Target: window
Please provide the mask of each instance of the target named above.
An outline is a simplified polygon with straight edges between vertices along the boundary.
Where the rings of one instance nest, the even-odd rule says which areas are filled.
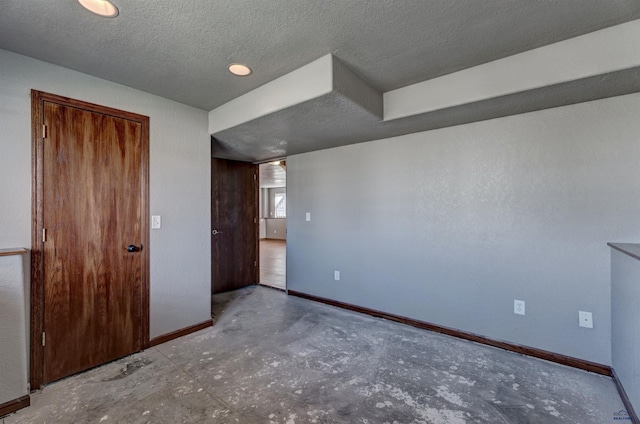
[[[275,197],[275,218],[286,218],[286,193],[276,193],[274,197]]]

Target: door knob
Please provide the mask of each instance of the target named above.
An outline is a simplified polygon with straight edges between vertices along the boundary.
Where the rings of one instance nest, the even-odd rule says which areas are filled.
[[[127,247],[127,251],[130,252],[137,252],[141,250],[142,249],[134,245],[130,245]]]
[[[215,229],[213,230],[212,231],[212,235],[216,235],[224,233],[221,231],[219,231]]]

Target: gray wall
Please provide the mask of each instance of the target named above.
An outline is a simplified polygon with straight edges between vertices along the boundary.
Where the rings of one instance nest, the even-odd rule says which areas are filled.
[[[259,191],[259,214],[260,218],[268,217],[268,188],[260,188]]]
[[[275,193],[286,193],[286,187],[279,187],[277,188],[262,189],[267,193],[268,202],[266,202],[267,218],[265,220],[265,237],[269,239],[275,239],[286,240],[286,218],[273,218],[275,215]]]
[[[273,239],[286,240],[287,229],[286,222],[286,218],[277,218],[275,219],[265,219],[266,223],[266,238]]]
[[[28,288],[25,277],[29,273],[25,266],[28,262],[26,255],[13,255],[9,256],[0,256],[0,405],[28,394],[27,349],[27,310]]]
[[[266,219],[264,218],[260,218],[259,223],[259,238],[261,239],[265,239],[267,235],[266,230]]]
[[[266,238],[266,222],[264,218],[267,214],[266,207],[268,202],[266,201],[268,194],[268,188],[260,188],[259,191],[259,238],[262,239]]]
[[[31,88],[150,116],[150,213],[162,215],[162,230],[151,230],[150,248],[150,332],[153,337],[204,321],[210,318],[210,181],[210,140],[207,130],[207,112],[50,64],[0,50],[0,165],[0,247],[29,247],[31,242],[31,106],[29,93]]]
[[[612,359],[613,367],[629,398],[637,413],[640,408],[640,260],[634,258],[616,250],[611,251],[612,267]]]
[[[640,199],[640,94],[631,95],[287,157],[288,219],[287,284],[290,289],[421,320],[494,338],[611,365],[610,257],[607,241],[639,240]],[[578,310],[593,311],[595,329],[578,328]],[[526,316],[513,315],[513,299],[526,300]],[[341,282],[333,281],[333,270],[341,270]],[[305,212],[311,212],[311,222],[305,222]]]
[[[268,191],[268,200],[269,198],[268,209],[269,213],[268,217],[273,218],[275,217],[275,195],[278,194],[282,193],[286,193],[286,187],[279,187],[277,188],[269,188]]]

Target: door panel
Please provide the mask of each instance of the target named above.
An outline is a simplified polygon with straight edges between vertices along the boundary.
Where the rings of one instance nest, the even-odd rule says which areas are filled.
[[[231,290],[258,283],[259,278],[258,257],[258,194],[257,165],[249,163],[213,158],[212,160],[212,294]]]
[[[141,247],[146,238],[142,229],[144,203],[142,185],[145,180],[142,165],[142,123],[80,108],[44,101],[43,117],[48,133],[44,143],[42,161],[43,184],[42,189],[43,226],[46,230],[46,240],[42,249],[44,296],[43,329],[46,335],[43,377],[45,383],[138,351],[142,349],[142,253],[126,251],[129,244]]]

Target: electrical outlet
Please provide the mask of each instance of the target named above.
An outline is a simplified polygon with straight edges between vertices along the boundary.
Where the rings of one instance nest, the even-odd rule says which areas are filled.
[[[579,326],[582,327],[589,328],[593,328],[593,317],[591,312],[579,311]]]
[[[306,212],[306,217],[305,217],[307,222],[310,222],[311,220],[311,214],[310,212]]]
[[[335,281],[339,281],[340,279],[340,271],[336,270],[334,272],[334,279]]]
[[[519,300],[514,300],[514,314],[523,315],[525,315],[525,301]]]

